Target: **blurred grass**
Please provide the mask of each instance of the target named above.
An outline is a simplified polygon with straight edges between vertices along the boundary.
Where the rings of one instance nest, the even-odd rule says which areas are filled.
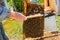
[[[56,22],[58,30],[60,30],[60,16],[56,16],[56,20],[57,24]]]
[[[10,39],[11,40],[22,40],[23,36],[22,38],[23,30],[22,24],[24,23],[21,22],[16,22],[15,20],[5,19],[7,20],[3,23],[4,27],[5,30],[8,35],[8,36]]]

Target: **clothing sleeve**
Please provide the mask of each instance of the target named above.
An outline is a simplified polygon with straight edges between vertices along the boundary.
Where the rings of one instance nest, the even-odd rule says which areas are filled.
[[[7,8],[6,7],[2,8],[3,11],[1,13],[0,17],[0,21],[1,21],[9,17],[10,13],[10,10]]]
[[[10,10],[6,7],[4,2],[3,2],[1,3],[0,4],[0,21],[1,21],[9,17],[10,13]]]
[[[5,33],[3,28],[3,26],[1,26],[1,34],[2,34],[4,40],[9,40],[9,39]],[[2,25],[2,24],[1,24]]]

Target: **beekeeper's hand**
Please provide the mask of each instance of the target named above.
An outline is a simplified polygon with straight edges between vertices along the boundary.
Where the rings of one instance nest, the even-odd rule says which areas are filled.
[[[11,11],[10,14],[10,18],[15,20],[19,22],[23,22],[23,21],[27,20],[27,17],[25,16],[21,13],[13,11]]]

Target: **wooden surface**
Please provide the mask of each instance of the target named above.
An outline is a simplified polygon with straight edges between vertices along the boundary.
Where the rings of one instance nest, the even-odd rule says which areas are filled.
[[[44,36],[43,37],[33,38],[27,38],[24,40],[60,40],[60,33],[56,32],[55,33],[48,32],[44,33]]]
[[[43,16],[43,14],[39,14],[41,13],[38,14],[27,16],[27,18],[32,18],[39,17]]]

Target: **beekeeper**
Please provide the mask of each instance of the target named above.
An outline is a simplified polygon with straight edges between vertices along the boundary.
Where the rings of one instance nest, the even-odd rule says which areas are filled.
[[[17,21],[22,22],[26,20],[26,17],[20,13],[19,12],[9,11],[4,2],[4,0],[0,0],[0,40],[9,40],[9,38],[7,37],[3,28],[2,21],[8,17],[9,17],[16,20]]]

